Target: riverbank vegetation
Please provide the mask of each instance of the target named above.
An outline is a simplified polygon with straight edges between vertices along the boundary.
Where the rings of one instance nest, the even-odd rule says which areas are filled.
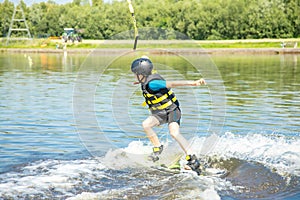
[[[296,39],[270,39],[228,40],[138,40],[138,48],[172,48],[176,49],[185,48],[203,48],[207,49],[226,48],[292,48],[298,48],[300,42],[300,38]],[[8,46],[3,42],[0,42],[0,48],[33,48],[56,49],[62,49],[66,48],[71,49],[83,49],[106,48],[124,48],[131,49],[133,46],[133,40],[120,40],[116,41],[112,40],[85,40],[80,43],[77,42],[73,43],[71,42],[65,43],[60,40],[52,40],[48,38],[44,39],[42,38],[40,39],[35,39],[23,41],[14,42],[10,42]],[[7,39],[3,38],[1,39],[5,41]]]
[[[259,39],[266,38],[300,38],[300,2],[297,0],[163,0],[135,0],[132,1],[135,11],[138,28],[146,30],[140,33],[142,39],[187,39],[182,37],[186,37],[190,39],[197,40]],[[93,0],[92,6],[83,0],[75,0],[71,3],[63,4],[58,4],[51,0],[47,2],[36,3],[29,5],[22,4],[30,31],[33,37],[37,38],[53,36],[61,36],[64,28],[69,27],[76,28],[84,39],[109,39],[114,38],[117,34],[117,39],[125,39],[132,38],[133,31],[123,35],[118,34],[133,29],[131,15],[126,1],[114,1],[111,3],[105,3],[101,0]],[[13,3],[8,0],[4,0],[0,5],[0,36],[5,37],[9,30],[10,21],[13,14],[14,7]],[[153,27],[148,29],[145,27]]]

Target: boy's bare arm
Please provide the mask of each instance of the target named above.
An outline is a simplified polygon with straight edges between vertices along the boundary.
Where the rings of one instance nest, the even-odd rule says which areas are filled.
[[[171,88],[181,86],[195,86],[206,85],[206,84],[205,80],[201,78],[201,79],[194,81],[188,81],[190,80],[184,81],[168,81],[166,82],[166,86],[167,88]]]

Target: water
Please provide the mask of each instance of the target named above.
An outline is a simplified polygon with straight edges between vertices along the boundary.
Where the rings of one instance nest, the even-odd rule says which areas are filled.
[[[159,73],[168,79],[195,79],[202,76],[206,79],[208,85],[196,88],[175,88],[174,90],[181,103],[183,114],[181,133],[193,142],[192,147],[197,155],[205,151],[214,168],[224,168],[231,172],[225,179],[211,176],[196,176],[192,173],[171,174],[155,170],[145,158],[151,151],[151,146],[144,134],[140,124],[149,112],[140,105],[143,100],[140,96],[139,86],[131,84],[135,81],[128,67],[133,58],[146,52],[112,52],[108,51],[83,54],[1,53],[0,58],[0,161],[0,199],[236,199],[300,199],[300,192],[300,130],[300,55],[294,55],[200,55],[171,55],[159,52],[149,52]],[[166,162],[177,156],[183,156],[178,146],[167,133],[167,126],[155,128],[166,147]],[[214,132],[218,134],[217,139],[209,141],[205,139]]]

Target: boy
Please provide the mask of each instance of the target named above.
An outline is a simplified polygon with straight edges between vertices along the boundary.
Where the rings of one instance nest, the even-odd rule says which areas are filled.
[[[167,81],[162,78],[159,74],[152,74],[153,65],[150,59],[146,56],[142,56],[141,58],[134,60],[131,66],[131,70],[135,75],[138,81],[134,84],[141,84],[141,87],[145,101],[151,111],[151,115],[147,119],[143,121],[142,125],[145,132],[147,136],[153,145],[153,153],[148,157],[154,162],[159,161],[159,156],[163,150],[163,144],[162,146],[156,134],[152,128],[161,124],[168,123],[168,126],[170,134],[178,143],[186,154],[187,165],[193,170],[200,174],[201,170],[199,169],[200,163],[196,156],[191,154],[188,141],[181,135],[179,129],[180,125],[181,113],[178,100],[177,100],[175,95],[170,88],[180,86],[198,86],[206,84],[204,79],[200,79],[196,81]]]

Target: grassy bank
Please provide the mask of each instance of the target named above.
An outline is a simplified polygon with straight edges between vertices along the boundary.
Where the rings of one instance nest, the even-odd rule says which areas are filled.
[[[64,44],[59,40],[43,39],[37,39],[18,41],[10,41],[8,45],[6,45],[6,39],[2,39],[2,41],[0,44],[0,48],[15,48],[26,49],[30,48],[35,49],[41,49],[39,48],[46,49],[62,49],[64,48]],[[67,49],[68,48],[95,48],[99,45],[95,44],[77,43],[74,43],[74,44],[70,42],[66,44]]]
[[[285,44],[285,48],[300,48],[300,38],[295,39],[271,39],[249,40],[220,40],[202,41],[180,40],[138,40],[138,48],[202,48],[208,49],[231,48],[282,48],[282,45]],[[134,42],[130,40],[84,40],[80,43],[74,43],[68,42],[65,46],[69,49],[82,49],[105,48],[132,48]],[[4,38],[2,41],[0,44],[0,48],[33,48],[41,49],[39,48],[48,49],[63,49],[65,45],[61,40],[42,39],[34,39],[26,41],[11,41],[7,46]]]

